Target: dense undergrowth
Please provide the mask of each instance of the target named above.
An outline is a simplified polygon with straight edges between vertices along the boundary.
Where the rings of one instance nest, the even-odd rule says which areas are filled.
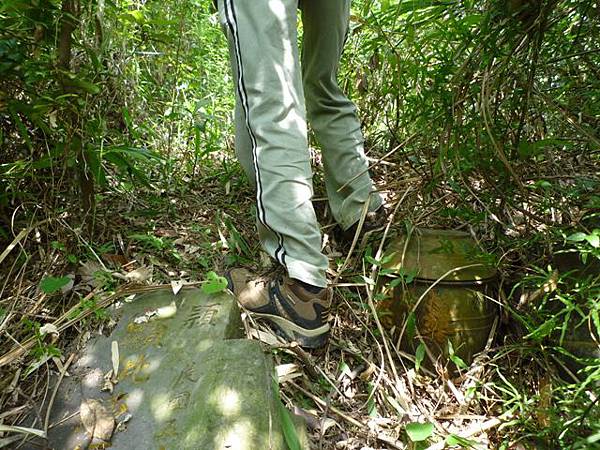
[[[455,383],[463,396],[448,394],[447,374],[415,374],[412,360],[369,350],[394,344],[384,335],[369,332],[376,320],[362,301],[373,292],[368,280],[355,276],[371,270],[373,258],[353,257],[340,277],[360,286],[339,287],[335,340],[326,358],[316,361],[338,386],[306,380],[304,388],[350,415],[374,420],[369,433],[351,423],[315,431],[314,440],[325,448],[397,447],[410,440],[405,435],[405,422],[435,422],[430,442],[445,438],[447,445],[487,445],[492,448],[593,448],[600,445],[600,361],[574,355],[582,344],[597,349],[600,336],[600,8],[596,2],[568,0],[454,1],[355,0],[340,82],[358,105],[373,173],[391,211],[398,206],[391,233],[415,226],[468,229],[495,258],[502,277],[497,300],[502,306],[502,321],[477,371]],[[238,264],[256,265],[261,256],[254,237],[251,192],[234,158],[232,146],[232,90],[225,42],[209,0],[175,2],[6,0],[0,6],[0,338],[2,350],[0,380],[2,410],[18,410],[4,418],[5,423],[17,423],[22,417],[21,405],[33,406],[32,399],[55,358],[88,326],[94,328],[105,317],[97,307],[139,267],[154,267],[154,281],[201,280],[206,272]],[[378,367],[384,381],[343,376],[352,363]],[[397,386],[406,382],[414,389],[411,413],[403,417]],[[77,319],[53,341],[39,332],[41,325]],[[465,435],[477,418],[499,420],[487,429],[469,435],[471,444],[448,437]],[[284,386],[288,403],[315,408],[302,392]],[[380,428],[400,439],[391,443],[376,439]],[[329,229],[323,203],[316,199],[326,234]],[[344,259],[332,248],[333,268],[339,270]],[[318,162],[315,158],[317,198],[322,191]],[[338,390],[350,387],[359,394],[345,397]],[[30,338],[27,352],[12,352]],[[374,255],[379,241],[362,250]]]

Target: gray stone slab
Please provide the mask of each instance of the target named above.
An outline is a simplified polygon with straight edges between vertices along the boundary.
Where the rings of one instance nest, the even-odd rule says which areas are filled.
[[[131,418],[120,431],[114,432],[111,449],[228,449],[239,450],[270,449],[286,449],[281,429],[279,411],[275,398],[270,357],[266,358],[259,344],[254,341],[238,339],[242,334],[239,312],[234,298],[226,293],[209,296],[196,289],[187,289],[174,296],[164,290],[141,296],[121,309],[118,324],[110,336],[92,339],[72,369],[72,376],[63,380],[53,410],[51,423],[60,423],[49,431],[49,448],[64,449],[86,448],[90,445],[89,438],[77,415],[82,399],[99,399],[118,421],[130,413]],[[118,381],[112,393],[101,392],[105,374],[111,369],[111,341],[118,342],[120,356]],[[178,311],[172,317],[154,320],[144,323],[135,323],[135,318],[161,307],[169,306],[174,301]]]
[[[165,433],[179,431],[179,435],[168,439],[162,436],[158,441],[170,443],[166,448],[204,449],[237,449],[241,450],[264,449],[285,449],[281,428],[279,415],[273,391],[276,387],[273,381],[273,371],[258,342],[246,340],[237,340],[217,343],[203,354],[203,369],[199,379],[187,388],[181,383],[181,395],[189,395],[188,412],[178,426],[174,426],[175,430],[170,430],[171,422],[167,421],[163,429]],[[157,403],[155,407],[156,411],[165,411],[169,409]]]

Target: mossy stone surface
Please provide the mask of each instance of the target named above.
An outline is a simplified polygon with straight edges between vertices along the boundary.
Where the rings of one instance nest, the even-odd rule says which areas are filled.
[[[234,297],[227,293],[208,295],[197,289],[184,289],[174,296],[167,289],[145,294],[117,310],[117,325],[109,337],[101,336],[91,339],[70,371],[72,376],[63,380],[54,406],[51,422],[64,420],[49,433],[50,448],[63,449],[89,447],[90,441],[76,414],[83,399],[100,399],[115,416],[117,421],[130,414],[130,420],[112,436],[111,449],[215,449],[248,450],[268,448],[275,450],[286,448],[281,427],[271,360],[263,351],[258,342],[243,339],[239,311]],[[113,340],[119,344],[119,372],[112,393],[100,391],[105,382],[104,376],[112,369],[111,350]],[[168,317],[140,323],[139,318],[161,308],[174,306],[177,311]]]

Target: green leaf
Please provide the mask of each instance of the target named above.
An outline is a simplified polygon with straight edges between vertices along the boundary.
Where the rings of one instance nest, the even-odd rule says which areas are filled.
[[[460,446],[463,448],[474,448],[478,445],[477,441],[466,439],[454,434],[450,434],[445,441],[447,445],[454,446]]]
[[[451,341],[448,341],[448,344],[449,358],[458,368],[465,369],[468,367],[466,363],[459,356],[455,354]]]
[[[166,243],[160,238],[153,235],[147,234],[134,233],[127,236],[131,239],[152,247],[158,250],[162,250],[168,247],[168,243]]]
[[[48,276],[43,279],[40,284],[40,288],[44,293],[49,294],[56,292],[66,285],[70,282],[70,277],[61,277],[57,278],[57,277]]]
[[[380,266],[381,263],[374,258],[368,255],[365,255],[364,257],[365,261],[369,263],[370,264],[377,266]]]
[[[473,14],[467,16],[462,20],[463,24],[467,25],[468,26],[480,25],[483,17],[483,15],[479,14]]]
[[[138,9],[139,10],[131,10],[127,12],[135,21],[140,23],[144,21],[144,15],[143,11]]]
[[[273,373],[272,376],[272,388],[274,393],[276,406],[278,411],[284,437],[285,442],[287,445],[288,450],[302,450],[302,446],[298,437],[297,431],[289,411],[281,400],[279,393],[279,387],[277,379]]]
[[[123,119],[126,125],[129,132],[134,138],[138,138],[139,135],[135,129],[131,116],[128,109],[125,107],[122,108],[122,113]]]
[[[359,277],[367,284],[373,286],[377,285],[376,284],[374,280],[370,277],[364,276]]]
[[[414,279],[417,273],[417,270],[415,269],[411,269],[411,270],[403,274],[405,283],[410,284]]]
[[[466,369],[468,367],[464,360],[457,355],[453,355],[451,356],[450,357],[451,361],[458,367],[462,369]]]
[[[401,278],[395,278],[390,282],[389,286],[390,288],[394,288],[398,286],[402,283],[403,283],[403,279]],[[384,275],[384,273],[380,272],[380,275]]]
[[[376,404],[373,392],[374,388],[374,385],[370,382],[368,386],[369,390],[369,398],[367,404],[367,409],[369,416],[374,418],[379,416],[377,408],[377,404]]]
[[[405,429],[407,434],[409,438],[412,442],[418,442],[423,441],[427,439],[432,436],[433,432],[433,424],[429,423],[420,423],[414,422],[406,425]]]
[[[594,324],[596,328],[596,333],[599,334],[600,334],[600,315],[598,310],[595,309],[591,311],[591,317]]]
[[[290,450],[303,450],[301,445],[298,437],[297,432],[292,419],[290,413],[280,400],[278,402],[282,428],[285,441],[289,449]]]
[[[600,236],[596,234],[586,235],[585,239],[591,246],[595,248],[599,248],[600,246]]]
[[[538,341],[542,340],[542,339],[551,334],[556,326],[556,322],[554,318],[552,318],[545,322],[532,332],[525,336],[525,339],[532,339]]]
[[[99,155],[99,151],[90,147],[85,150],[86,162],[89,164],[90,172],[96,181],[100,186],[106,186],[107,182],[101,160],[100,161]]]
[[[587,234],[582,232],[577,232],[567,237],[567,240],[574,242],[578,242],[587,241],[592,247],[596,248],[600,248],[600,230],[595,229],[591,234]]]
[[[600,208],[600,196],[594,195],[593,194],[584,206],[586,208],[594,209],[596,208]]]
[[[417,348],[415,354],[415,370],[418,372],[424,359],[425,355],[425,345],[422,341]]]
[[[56,250],[65,251],[66,249],[65,245],[62,243],[58,241],[52,241],[51,243],[51,247]]]
[[[398,2],[397,7],[397,11],[401,14],[414,12],[432,7],[438,5],[438,2],[431,0],[414,0],[412,1],[408,1]],[[384,4],[382,4],[382,11],[384,8]],[[389,0],[387,3],[389,4]]]
[[[586,439],[586,442],[590,444],[593,444],[599,441],[600,441],[600,432],[588,436]]]
[[[90,94],[98,94],[101,90],[100,86],[94,83],[84,79],[72,79],[71,84],[75,85],[75,86],[80,88]]]
[[[567,237],[567,240],[575,242],[580,242],[586,239],[587,235],[585,233],[581,232],[577,232]]]
[[[539,188],[544,189],[548,189],[552,187],[552,184],[546,180],[537,180],[532,186],[532,188],[536,189]]]
[[[206,276],[206,280],[202,286],[202,291],[207,294],[213,294],[218,293],[224,291],[227,287],[228,283],[226,278],[218,275],[213,271],[209,271]]]

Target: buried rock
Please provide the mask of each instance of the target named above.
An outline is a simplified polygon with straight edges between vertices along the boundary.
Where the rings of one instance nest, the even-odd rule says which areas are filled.
[[[62,380],[51,415],[47,446],[53,449],[95,448],[105,442],[112,449],[212,449],[250,450],[266,448],[277,450],[287,448],[283,431],[281,406],[277,397],[277,386],[273,379],[272,363],[257,341],[242,339],[241,320],[235,299],[228,293],[208,295],[197,289],[183,289],[175,296],[163,290],[141,296],[117,311],[117,325],[110,336],[100,336],[90,340],[70,369],[71,376]],[[153,312],[167,308],[174,313],[158,318]],[[147,321],[135,320],[147,316]],[[40,448],[35,445],[23,448]]]

